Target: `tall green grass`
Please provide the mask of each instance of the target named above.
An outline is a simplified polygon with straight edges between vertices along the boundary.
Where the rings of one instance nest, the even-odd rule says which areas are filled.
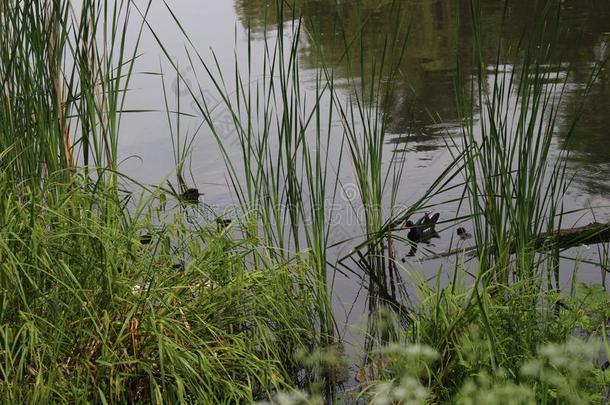
[[[81,166],[88,176],[90,168],[96,180],[108,179],[117,169],[119,125],[125,103],[126,91],[134,69],[142,25],[135,35],[128,38],[128,29],[131,25],[132,5],[130,1],[84,1],[77,4],[70,2],[8,1],[2,1],[0,41],[0,79],[2,84],[0,144],[3,150],[11,150],[4,158],[4,169],[9,170],[15,182],[34,186],[49,174]]]
[[[536,21],[541,21],[531,31],[528,37],[515,44],[498,41],[496,54],[485,56],[481,43],[479,2],[472,1],[471,8],[475,41],[473,45],[476,70],[472,78],[462,77],[458,84],[457,103],[465,124],[460,147],[465,159],[466,196],[473,220],[478,257],[486,274],[481,277],[486,282],[506,283],[543,277],[545,268],[541,263],[546,257],[549,261],[548,273],[555,288],[559,288],[559,253],[549,239],[548,246],[540,246],[539,235],[560,229],[565,215],[563,201],[571,179],[566,170],[567,150],[561,145],[554,145],[554,136],[559,125],[564,96],[571,69],[565,65],[557,48],[560,34],[559,15],[551,2],[538,2],[532,11]],[[578,116],[573,121],[564,139],[569,140]],[[591,84],[599,71],[599,67],[593,67],[591,74]],[[502,64],[506,60],[517,60],[518,64]],[[554,149],[559,151],[556,157],[552,155]]]
[[[204,70],[207,77],[188,89],[217,143],[224,160],[230,182],[241,211],[246,213],[240,226],[248,237],[260,237],[272,248],[279,259],[289,257],[297,250],[305,253],[297,260],[312,271],[308,275],[315,288],[318,340],[320,347],[327,349],[336,344],[334,319],[332,314],[329,265],[327,256],[333,211],[339,185],[335,173],[341,170],[342,141],[333,140],[332,128],[335,117],[333,105],[334,86],[321,73],[314,76],[309,90],[303,85],[298,54],[302,25],[294,14],[293,21],[285,26],[279,23],[274,33],[264,40],[262,55],[254,55],[251,48],[252,40],[248,38],[247,61],[243,67],[235,61],[233,73],[228,77],[214,56],[211,60],[204,59],[194,45],[187,54],[193,71]],[[224,129],[218,127],[214,117],[214,106],[208,105],[203,82],[211,82],[222,105],[231,118],[233,126],[231,136],[227,138]],[[333,396],[335,377],[332,369],[321,370],[319,376],[329,399]],[[289,13],[282,2],[277,2],[278,14]],[[255,71],[255,66],[262,66],[262,72]],[[238,150],[236,158],[230,146]]]
[[[608,378],[595,364],[600,353],[594,350],[586,356],[586,372],[573,374],[565,362],[573,361],[576,368],[579,361],[569,356],[579,357],[587,342],[569,340],[576,330],[588,338],[605,339],[603,324],[598,319],[584,327],[575,313],[599,314],[597,304],[587,303],[587,293],[568,296],[560,291],[559,268],[559,249],[552,239],[540,243],[540,235],[561,228],[565,213],[563,201],[570,182],[564,153],[560,148],[559,157],[552,154],[569,72],[557,52],[558,16],[551,2],[539,2],[533,10],[539,23],[530,35],[517,44],[499,42],[495,54],[485,56],[481,41],[481,18],[478,1],[471,1],[470,8],[475,41],[473,47],[476,70],[470,77],[463,71],[456,85],[456,101],[464,123],[462,139],[456,142],[455,147],[462,155],[465,194],[476,243],[476,262],[471,281],[460,257],[452,284],[431,288],[423,283],[414,322],[403,332],[407,341],[434,347],[440,358],[430,364],[432,370],[428,386],[432,397],[442,402],[475,403],[475,399],[511,403],[597,403],[606,395],[601,387]],[[601,291],[591,300],[605,302],[608,296]],[[556,346],[557,342],[567,345],[566,353]],[[592,81],[599,70],[592,68]],[[507,66],[506,59],[518,62]]]
[[[408,177],[403,161],[389,154],[386,110],[394,95],[391,83],[401,76],[400,62],[408,47],[408,32],[396,20],[381,49],[366,50],[363,42],[344,36],[345,60],[360,59],[348,69],[355,78],[339,85],[315,41],[317,33],[283,2],[276,2],[277,25],[268,27],[260,55],[254,52],[249,31],[244,65],[235,61],[229,71],[213,54],[208,58],[199,53],[167,2],[167,10],[186,37],[186,57],[192,71],[206,76],[193,84],[184,79],[157,29],[147,24],[147,11],[129,2],[3,2],[0,8],[0,77],[3,92],[0,110],[0,341],[0,395],[6,403],[92,402],[109,403],[241,403],[262,400],[307,402],[297,388],[334,403],[348,400],[336,387],[344,380],[342,345],[332,308],[334,273],[344,268],[367,281],[370,320],[356,398],[373,403],[511,401],[515,403],[568,403],[601,402],[608,374],[594,365],[601,350],[569,338],[575,331],[606,342],[607,294],[599,288],[578,286],[570,297],[558,292],[558,250],[551,242],[541,248],[537,237],[562,225],[562,199],[569,183],[564,160],[552,161],[553,140],[566,82],[558,74],[563,68],[553,56],[555,14],[550,2],[537,3],[541,25],[536,35],[512,48],[500,43],[492,65],[482,49],[478,3],[471,3],[476,73],[457,82],[457,105],[463,117],[464,130],[453,161],[410,207],[399,207],[398,196]],[[143,188],[142,197],[122,190],[140,187],[118,174],[118,142],[128,85],[137,60],[139,40],[145,26],[153,33],[172,67],[169,74],[189,93],[218,146],[240,214],[226,227],[193,216],[209,207],[170,206],[165,188]],[[469,206],[478,253],[474,279],[461,264],[450,286],[418,284],[418,302],[408,302],[393,247],[409,243],[400,233],[400,225],[455,185],[458,174],[464,174],[464,203]],[[179,96],[174,107],[165,89],[165,71],[160,72],[179,186],[185,188],[184,169],[196,135],[183,135],[183,113]],[[337,242],[333,236],[336,204],[349,205],[360,217],[361,234]],[[303,39],[311,40],[323,67],[302,77],[299,48]],[[233,124],[231,139],[215,120],[216,105],[208,104],[206,82],[211,84]],[[501,62],[506,51],[520,66],[507,72]],[[350,186],[357,187],[358,200],[340,200]],[[336,258],[336,246],[352,246],[349,256]],[[354,184],[346,184],[340,176],[350,172]],[[134,36],[129,35],[131,24],[138,24]],[[144,22],[132,22],[136,11]]]
[[[4,2],[0,10],[2,22],[0,76],[2,83],[0,143],[1,234],[0,239],[0,394],[4,403],[92,402],[101,403],[151,402],[218,403],[248,402],[269,397],[276,391],[305,385],[309,371],[296,355],[318,345],[311,315],[318,309],[307,262],[297,254],[281,257],[254,234],[238,241],[231,228],[219,233],[216,222],[195,224],[185,211],[171,210],[163,189],[144,190],[141,200],[122,188],[139,189],[117,173],[119,128],[129,81],[137,58],[143,24],[132,21],[134,10],[132,2]],[[176,144],[177,157],[189,149]]]
[[[187,57],[194,72],[202,71],[206,74],[193,86],[182,76],[182,83],[188,90],[217,143],[224,160],[231,186],[242,211],[248,213],[247,221],[242,225],[247,234],[261,236],[283,257],[293,251],[305,250],[317,288],[321,346],[333,345],[336,331],[332,317],[331,299],[334,263],[332,248],[340,243],[358,245],[349,259],[364,260],[358,264],[369,278],[370,308],[377,306],[379,297],[394,304],[399,301],[399,276],[393,255],[387,256],[383,244],[403,240],[391,233],[392,227],[406,219],[416,208],[405,211],[397,209],[397,195],[403,176],[403,163],[387,152],[387,120],[382,111],[390,102],[393,86],[388,86],[399,74],[399,66],[406,43],[406,31],[389,32],[383,51],[374,50],[375,68],[368,72],[362,55],[359,66],[360,80],[351,80],[339,90],[332,71],[324,67],[301,78],[299,47],[303,36],[312,39],[315,48],[316,30],[304,22],[283,2],[277,2],[275,11],[279,22],[266,28],[262,54],[253,54],[251,37],[247,37],[247,61],[240,65],[236,60],[229,75],[214,54],[208,59],[199,52],[176,16],[168,9],[188,41]],[[359,221],[363,233],[345,241],[332,240],[334,212],[340,203],[353,210],[352,219]],[[218,106],[207,103],[205,83],[210,83],[232,121],[231,136],[213,119]],[[362,44],[345,37],[346,59]],[[163,38],[154,28],[150,27],[173,67],[178,70],[163,42]],[[347,201],[345,188],[358,190],[359,199]],[[353,184],[342,184],[341,175],[353,170]],[[399,55],[391,54],[393,44],[400,44]],[[324,59],[323,49],[314,49],[320,59]],[[431,191],[441,188],[441,180],[431,186]],[[345,89],[352,95],[345,101]],[[424,199],[416,206],[422,207]]]
[[[8,173],[2,172],[0,186],[6,197],[2,202],[1,268],[0,353],[1,394],[4,401],[17,403],[77,402],[83,400],[95,402],[234,403],[268,397],[273,391],[298,386],[303,367],[296,361],[296,354],[313,346],[316,342],[311,323],[311,309],[314,303],[306,268],[296,262],[279,262],[255,239],[236,241],[217,231],[215,222],[195,228],[179,215],[161,228],[152,226],[157,210],[150,213],[144,200],[127,223],[121,227],[105,224],[103,211],[96,207],[111,203],[113,196],[76,187],[62,195],[61,202],[51,204],[20,198],[15,192]],[[147,228],[153,238],[149,244],[140,243],[142,232]],[[248,257],[256,257],[258,265],[253,267]],[[296,285],[302,287],[297,293],[292,287]]]

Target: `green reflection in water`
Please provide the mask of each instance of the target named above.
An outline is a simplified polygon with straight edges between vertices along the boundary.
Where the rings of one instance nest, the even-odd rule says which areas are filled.
[[[353,1],[321,0],[291,0],[295,7],[295,15],[301,15],[311,37],[303,39],[300,49],[300,58],[304,67],[314,69],[321,65],[319,54],[312,44],[318,43],[326,66],[331,67],[335,79],[370,77],[387,40],[391,48],[400,50],[402,41],[408,33],[407,51],[401,62],[401,76],[394,84],[394,97],[385,108],[391,132],[397,134],[392,143],[428,142],[430,147],[442,145],[437,136],[458,127],[454,98],[454,83],[457,59],[465,75],[474,70],[472,52],[474,40],[470,23],[469,1],[420,1],[365,0]],[[568,130],[568,125],[583,103],[581,95],[590,77],[592,67],[608,58],[610,42],[610,0],[569,0],[551,2],[552,11],[546,25],[559,24],[561,34],[553,35],[553,30],[533,23],[544,2],[533,0],[481,0],[482,18],[482,49],[492,66],[499,46],[506,50],[501,64],[516,70],[521,56],[509,50],[537,35],[542,35],[554,49],[553,63],[563,62],[569,85],[564,101],[564,124],[559,131],[559,140]],[[610,72],[605,67],[600,73],[586,101],[586,106],[578,127],[567,147],[571,149],[573,163],[587,170],[576,180],[591,193],[604,193],[610,190],[608,176],[598,175],[610,171]],[[272,26],[277,22],[275,0],[235,0],[236,13],[242,24],[250,26],[255,35],[263,36],[265,25]]]

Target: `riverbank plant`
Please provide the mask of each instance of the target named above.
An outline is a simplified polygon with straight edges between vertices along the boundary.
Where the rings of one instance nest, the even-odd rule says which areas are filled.
[[[112,192],[105,196],[102,190],[56,184],[41,186],[63,191],[56,203],[28,194],[19,194],[5,173],[1,173],[0,185],[4,198],[1,203],[0,282],[1,297],[0,324],[0,392],[4,401],[15,403],[77,402],[83,399],[94,402],[180,402],[225,403],[247,401],[268,397],[273,391],[298,386],[308,375],[295,354],[308,351],[317,344],[311,316],[315,308],[313,286],[307,276],[308,269],[297,259],[278,261],[273,252],[256,239],[234,240],[232,228],[219,232],[214,221],[195,227],[181,212],[174,213],[172,222],[157,223],[160,208],[152,209],[146,201],[136,206],[135,214],[108,225],[104,220],[104,204],[114,204]]]
[[[306,385],[310,372],[295,356],[316,346],[316,334],[310,314],[317,312],[307,264],[297,254],[278,257],[276,249],[254,236],[239,239],[234,228],[220,228],[214,219],[200,213],[207,210],[185,206],[162,188],[143,187],[118,174],[118,136],[129,82],[137,57],[142,23],[134,23],[135,8],[131,2],[4,2],[0,3],[1,41],[0,79],[3,86],[0,111],[0,208],[0,395],[6,403],[92,402],[99,403],[167,402],[236,403],[268,397],[276,390]]]
[[[185,60],[196,81],[186,79],[158,29],[148,19],[149,2],[0,2],[0,196],[0,398],[7,403],[339,403],[359,400],[379,404],[410,403],[601,403],[608,395],[607,293],[600,287],[577,284],[569,293],[560,289],[558,247],[541,234],[557,230],[563,222],[562,200],[570,181],[564,158],[551,156],[567,78],[559,75],[563,65],[554,48],[558,20],[551,2],[536,2],[535,13],[542,23],[516,46],[499,41],[497,55],[487,56],[482,46],[478,3],[468,2],[473,33],[474,74],[458,71],[455,102],[463,125],[460,136],[445,139],[453,158],[432,184],[405,207],[398,199],[408,178],[404,152],[389,151],[387,107],[395,100],[391,83],[402,75],[401,58],[409,49],[409,30],[400,25],[400,2],[381,2],[375,7],[390,7],[396,20],[378,49],[369,50],[357,38],[347,37],[346,21],[337,20],[351,79],[339,81],[316,42],[316,28],[300,17],[298,8],[279,0],[273,6],[278,21],[268,24],[256,53],[251,30],[246,29],[245,60],[237,58],[228,71],[214,53],[203,55],[167,2],[166,11],[185,37]],[[119,133],[130,81],[138,59],[138,45],[144,32],[152,35],[167,59],[159,70],[179,186],[144,186],[119,172]],[[419,211],[457,202],[456,221],[470,220],[475,241],[472,257],[459,252],[447,283],[437,278],[410,277],[414,265],[397,260],[394,246],[414,243],[401,236],[402,225]],[[201,132],[213,137],[225,166],[228,187],[238,206],[230,220],[203,203],[181,197],[188,159]],[[368,305],[363,350],[348,359],[334,310],[335,279],[340,272],[362,279]],[[187,92],[201,125],[195,133],[184,134],[182,93]],[[304,77],[299,49],[308,40],[322,65]],[[442,201],[445,191],[464,188],[459,201]],[[177,79],[177,105],[167,93],[166,82]],[[334,231],[344,224],[352,233],[338,240]],[[370,4],[358,4],[359,11],[371,12]],[[217,122],[219,108],[229,122]],[[515,60],[512,70],[499,61]]]

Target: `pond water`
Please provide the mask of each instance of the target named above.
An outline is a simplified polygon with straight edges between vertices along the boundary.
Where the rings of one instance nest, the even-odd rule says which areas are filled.
[[[345,38],[357,38],[365,51],[375,52],[382,48],[383,38],[394,30],[410,31],[399,80],[393,84],[398,93],[391,109],[383,112],[389,118],[388,159],[398,150],[405,161],[405,183],[398,200],[407,203],[417,198],[452,159],[445,145],[446,138],[460,132],[460,124],[455,106],[456,61],[459,56],[461,72],[473,73],[473,33],[468,23],[470,12],[467,3],[441,0],[401,1],[399,13],[391,1],[296,0],[296,7],[311,31],[302,35],[298,50],[303,81],[311,81],[321,63],[310,36],[314,35],[323,52],[326,66],[330,67],[338,83],[345,81],[355,72],[373,69],[365,54],[345,53]],[[582,94],[590,80],[592,69],[607,59],[610,52],[610,2],[606,0],[564,0],[555,2],[560,13],[561,33],[556,41],[555,60],[565,69],[559,74],[567,83],[556,134],[555,153],[562,148],[569,148],[569,166],[574,178],[565,205],[570,208],[592,207],[593,211],[572,218],[570,224],[610,220],[610,128],[610,69],[603,68],[593,82],[583,106]],[[174,163],[160,77],[146,73],[164,71],[171,99],[176,98],[177,85],[173,74],[154,37],[146,30],[142,42],[138,72],[132,82],[129,108],[154,112],[126,115],[122,127],[123,170],[144,183],[159,184],[173,173]],[[231,71],[235,58],[246,63],[248,27],[253,38],[252,49],[253,61],[261,53],[265,36],[272,35],[265,27],[274,27],[278,19],[273,0],[170,0],[168,3],[202,56],[210,59],[212,49],[220,65]],[[493,66],[498,44],[515,44],[524,35],[533,34],[532,0],[513,0],[506,9],[502,0],[481,0],[481,43]],[[205,194],[205,202],[223,210],[235,204],[227,185],[224,164],[212,136],[202,127],[197,133],[189,169],[189,177]],[[153,2],[148,20],[178,64],[184,77],[194,81],[199,72],[190,69],[183,51],[186,40],[162,2]],[[358,295],[360,288],[359,280],[337,274],[334,287],[337,317],[341,325],[356,325],[365,313],[365,294]],[[434,261],[409,265],[409,271],[416,269],[425,277],[435,277],[443,263]],[[593,267],[581,266],[580,278],[589,282],[602,282],[601,272]],[[358,223],[343,224],[333,236],[338,239],[361,233]],[[447,248],[453,231],[449,230],[429,248],[439,252]],[[582,107],[582,115],[569,143],[564,142],[572,121]],[[595,249],[575,248],[569,254],[595,259]],[[194,134],[202,120],[195,118],[184,122],[184,131]],[[507,70],[519,68],[519,58],[507,58],[500,63]],[[190,112],[190,95],[184,91],[178,95],[186,112]],[[355,184],[353,173],[341,173],[342,184]],[[450,206],[441,209],[442,218],[455,217]],[[336,258],[352,247],[337,248]],[[344,326],[342,332],[351,337],[350,327]],[[363,56],[362,70],[354,69]]]

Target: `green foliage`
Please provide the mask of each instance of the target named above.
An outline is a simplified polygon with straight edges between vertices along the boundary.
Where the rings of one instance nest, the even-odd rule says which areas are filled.
[[[524,377],[529,378],[535,381],[540,398],[539,403],[593,404],[604,402],[604,389],[607,385],[610,374],[601,370],[595,363],[600,354],[600,341],[585,341],[578,339],[570,339],[566,342],[561,344],[549,344],[542,346],[539,350],[537,358],[531,360],[524,364],[521,371]]]
[[[511,51],[521,66],[505,74],[499,62],[505,45],[499,42],[497,62],[488,72],[482,53],[477,2],[471,2],[476,70],[470,93],[459,89],[456,101],[464,122],[462,142],[452,164],[411,207],[397,210],[397,193],[405,178],[404,161],[389,159],[386,148],[388,123],[383,113],[395,100],[389,84],[401,75],[400,60],[406,50],[406,33],[399,28],[387,36],[372,59],[349,38],[343,38],[347,60],[359,59],[360,80],[347,80],[351,91],[346,102],[337,90],[333,70],[323,65],[306,89],[300,74],[299,45],[304,31],[323,60],[312,33],[278,1],[274,11],[280,18],[273,39],[265,37],[261,76],[253,77],[254,57],[249,40],[246,65],[235,63],[232,75],[226,75],[215,58],[205,60],[188,37],[187,56],[191,70],[203,69],[231,119],[240,162],[230,154],[226,135],[217,126],[202,83],[189,84],[172,59],[179,90],[184,84],[218,144],[242,215],[222,230],[196,207],[167,207],[168,197],[162,189],[148,190],[139,201],[123,191],[117,171],[119,123],[147,9],[139,10],[144,21],[127,47],[132,1],[83,1],[78,13],[68,2],[4,1],[0,5],[0,196],[0,399],[7,403],[91,402],[100,403],[246,403],[260,400],[289,405],[342,401],[333,388],[348,378],[344,348],[337,338],[332,309],[331,226],[344,156],[349,162],[360,200],[344,202],[364,211],[356,251],[363,255],[353,262],[368,276],[370,320],[358,399],[376,404],[473,403],[603,403],[609,375],[596,364],[602,355],[600,340],[606,343],[610,299],[603,287],[578,285],[573,296],[559,294],[558,249],[538,236],[561,225],[563,195],[568,184],[564,160],[548,163],[565,84],[550,65],[552,46],[544,40],[556,33],[549,22]],[[473,281],[440,287],[421,286],[418,304],[407,309],[391,243],[405,242],[391,231],[449,185],[460,163],[465,180],[464,200],[470,204],[479,264]],[[164,78],[162,82],[179,184],[196,135],[182,136],[180,97],[174,126]],[[539,2],[535,12],[549,19],[548,2]],[[162,37],[149,26],[167,56]],[[398,11],[399,2],[388,1],[387,6]]]
[[[534,392],[531,388],[524,385],[518,385],[497,375],[492,377],[483,372],[475,377],[466,381],[466,382],[461,388],[456,403],[462,405],[490,404],[494,403],[512,405],[531,405],[536,404]]]
[[[367,381],[359,397],[376,404],[409,404],[442,403],[473,404],[484,403],[521,404],[586,404],[603,403],[610,372],[602,370],[599,365],[599,359],[603,357],[600,339],[581,339],[558,335],[557,330],[568,333],[573,329],[556,326],[563,324],[563,316],[544,315],[540,308],[536,309],[538,325],[530,325],[531,330],[508,331],[504,329],[511,312],[518,312],[513,317],[521,328],[528,328],[527,323],[520,322],[524,308],[508,311],[499,306],[488,306],[486,310],[491,319],[503,318],[486,325],[475,307],[467,320],[461,320],[444,347],[437,344],[438,351],[430,346],[403,342],[390,344],[381,348],[379,358],[373,365],[379,378]],[[497,339],[496,345],[491,345],[486,328],[490,328]],[[419,329],[429,321],[425,315],[420,318]],[[520,345],[536,340],[537,346],[529,348]],[[554,337],[559,343],[551,342]]]
[[[227,233],[218,233],[214,224],[193,227],[177,212],[173,222],[153,227],[152,243],[144,245],[139,241],[142,229],[151,228],[151,216],[136,216],[122,225],[107,226],[103,220],[104,211],[98,208],[110,203],[98,189],[93,193],[74,186],[63,194],[60,203],[41,202],[32,196],[18,196],[4,175],[0,187],[4,196],[0,243],[0,288],[2,292],[0,305],[0,393],[5,401],[27,403],[74,402],[86,399],[96,402],[192,402],[215,403],[249,401],[270,395],[270,390],[299,385],[303,368],[295,359],[296,353],[317,344],[315,331],[312,327],[313,288],[307,277],[307,269],[290,262],[277,262],[257,240],[234,241]],[[153,209],[143,201],[136,213]],[[252,257],[261,265],[252,265]]]
[[[587,335],[603,336],[603,326],[605,322],[610,316],[610,297],[605,289],[600,285],[590,285],[579,283],[576,286],[574,295],[569,297],[552,297],[556,300],[562,301],[561,310],[561,320],[565,327]]]
[[[602,400],[607,382],[607,372],[601,370],[598,359],[603,358],[599,339],[605,322],[604,311],[599,309],[608,302],[609,295],[601,289],[579,285],[580,294],[573,297],[560,297],[561,310],[557,310],[558,294],[533,293],[528,287],[531,283],[523,282],[500,288],[496,286],[487,289],[459,291],[449,287],[438,292],[423,288],[416,324],[400,338],[403,346],[414,342],[430,347],[440,354],[439,359],[429,356],[427,375],[422,381],[430,381],[425,385],[441,402],[454,401],[461,403],[509,403],[520,404],[543,403],[598,403]],[[392,366],[390,376],[413,375]],[[572,337],[577,331],[585,340]],[[412,360],[402,362],[410,367],[414,364]]]

